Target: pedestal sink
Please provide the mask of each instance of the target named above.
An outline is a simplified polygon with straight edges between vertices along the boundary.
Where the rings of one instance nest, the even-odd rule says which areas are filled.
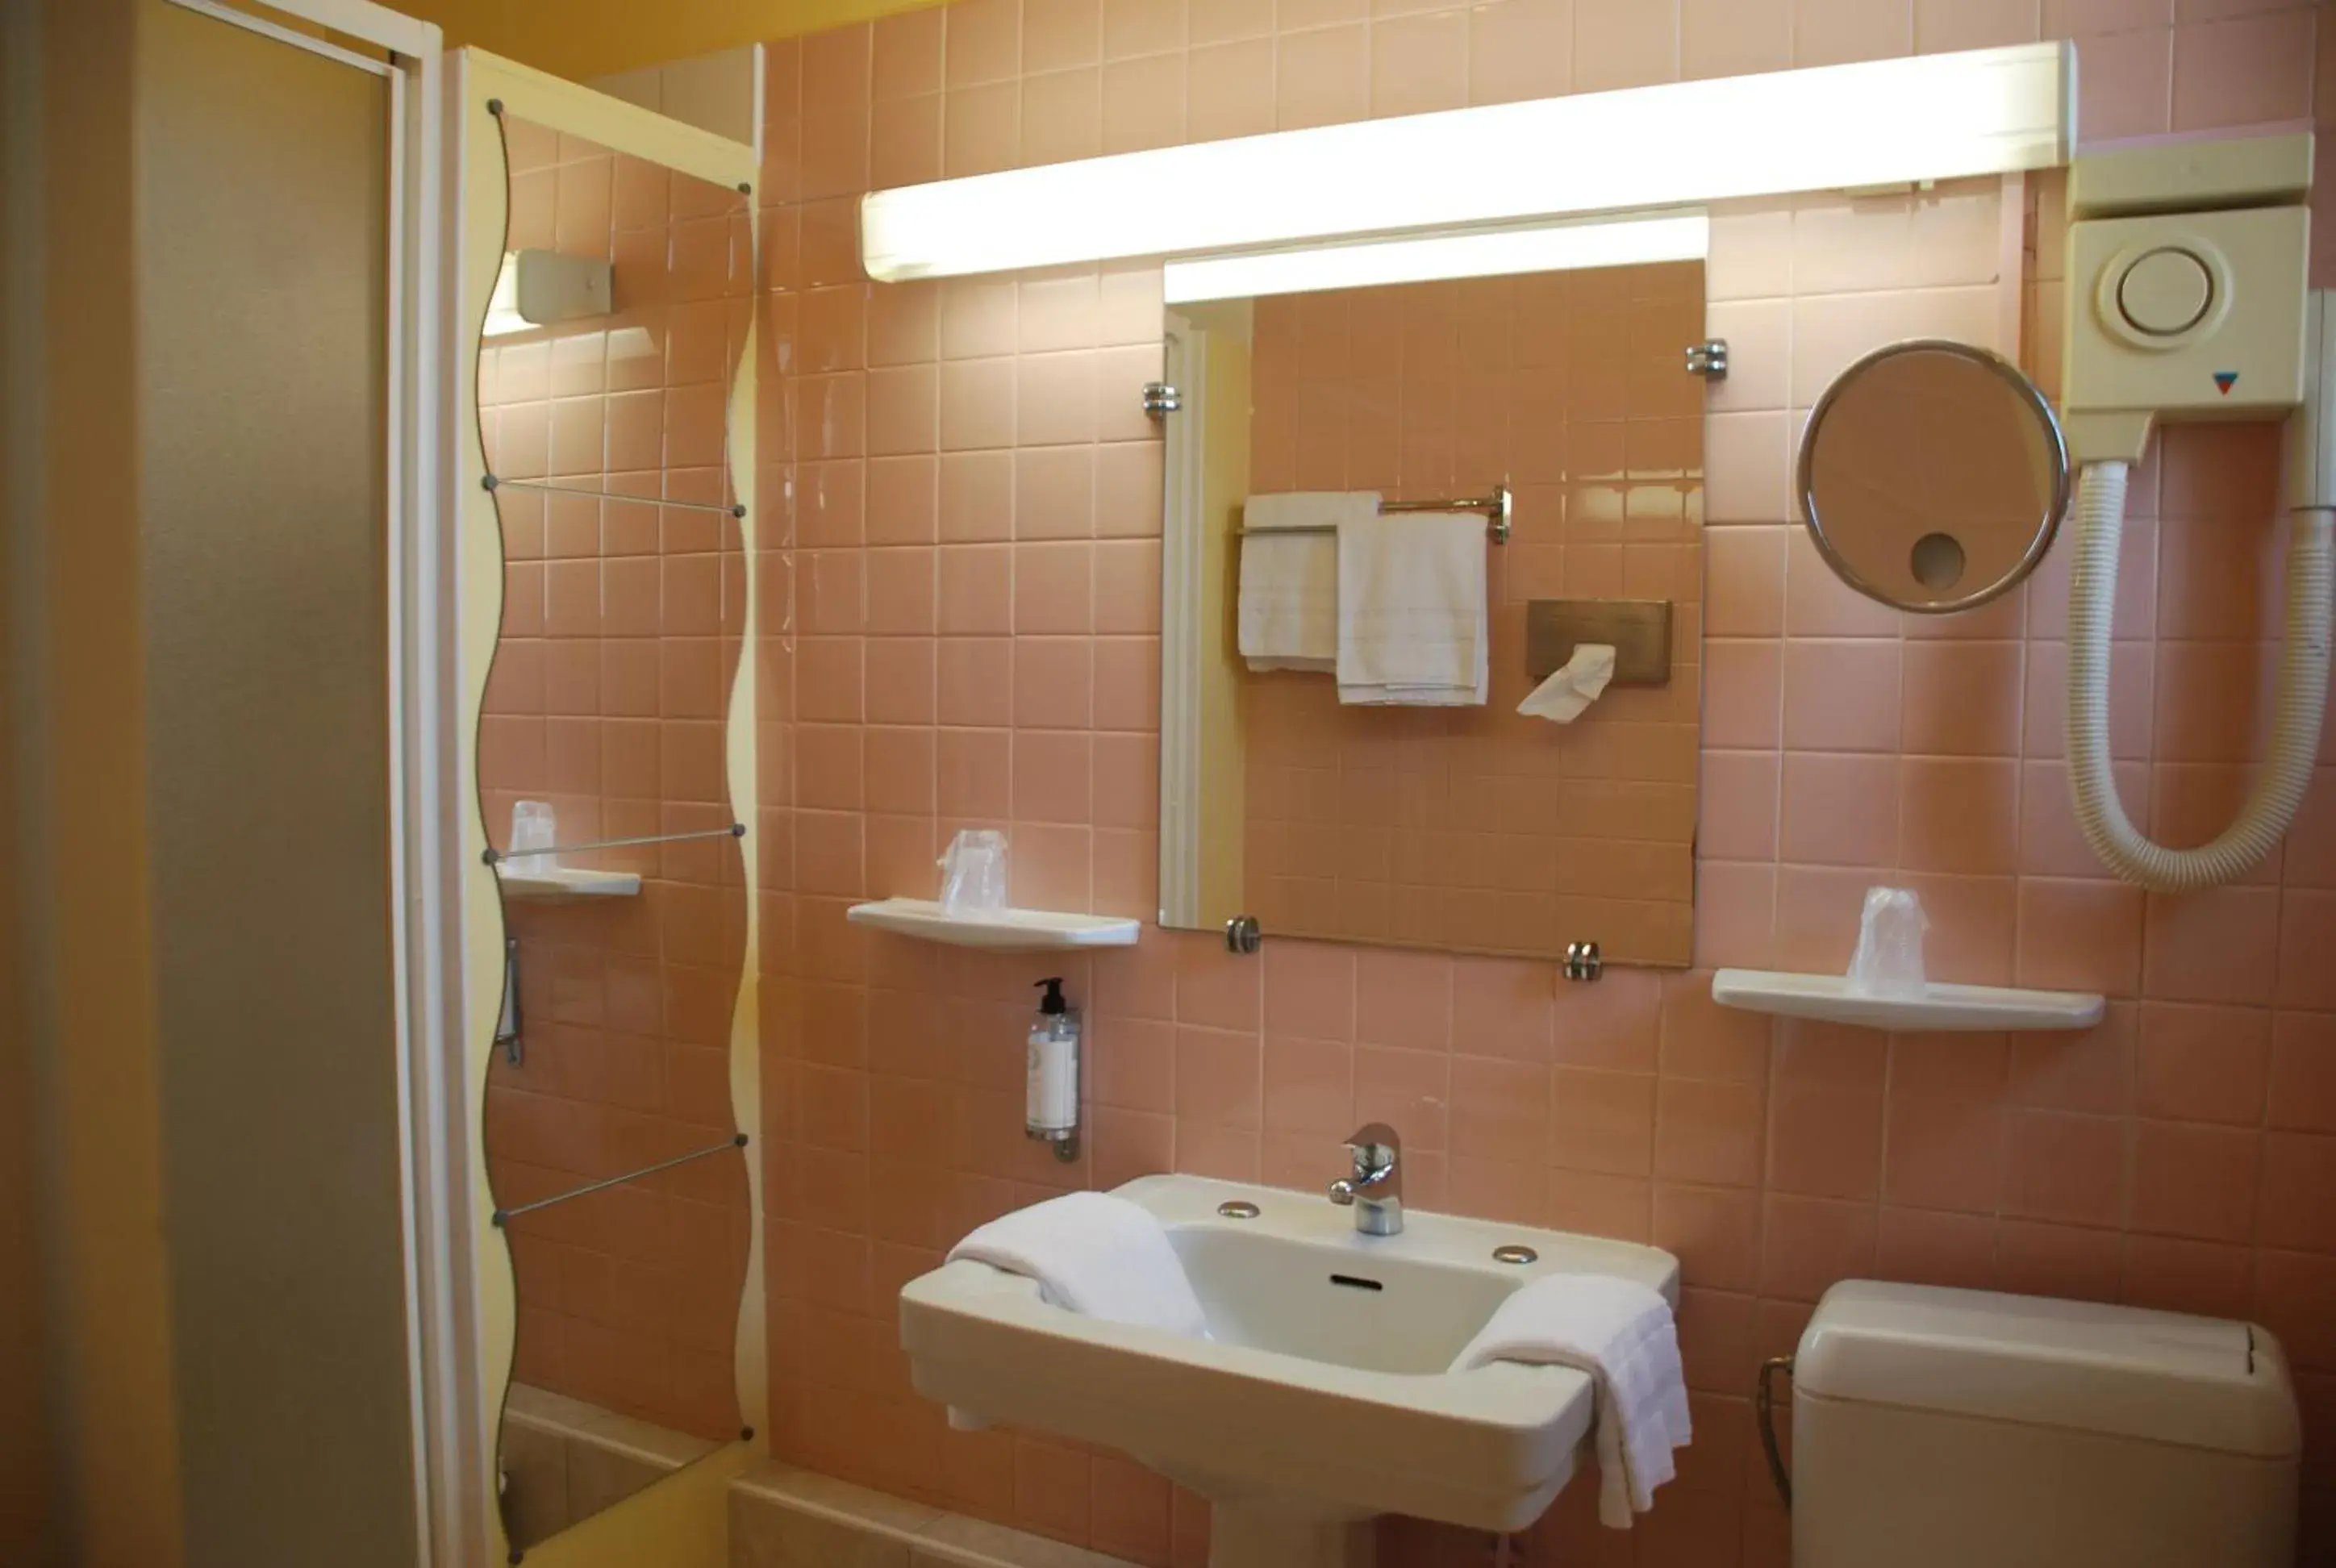
[[[1043,1301],[1035,1281],[964,1259],[911,1281],[900,1293],[901,1334],[920,1393],[948,1405],[961,1426],[998,1422],[1116,1448],[1210,1497],[1215,1505],[1212,1568],[1368,1568],[1374,1515],[1397,1512],[1491,1532],[1515,1532],[1532,1524],[1586,1459],[1592,1397],[1587,1378],[1571,1369],[1499,1363],[1454,1377],[1445,1368],[1504,1298],[1524,1281],[1549,1273],[1595,1272],[1638,1280],[1677,1301],[1678,1263],[1668,1252],[1631,1243],[1411,1211],[1400,1235],[1356,1234],[1350,1213],[1318,1195],[1176,1175],[1144,1177],[1117,1190],[1163,1220],[1208,1315],[1212,1339],[1201,1340],[1085,1318]]]

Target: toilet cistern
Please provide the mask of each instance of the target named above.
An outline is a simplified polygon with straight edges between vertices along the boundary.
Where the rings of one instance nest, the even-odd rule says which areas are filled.
[[[1353,1160],[1352,1174],[1331,1183],[1327,1193],[1331,1203],[1355,1208],[1355,1231],[1367,1235],[1391,1236],[1403,1231],[1400,1138],[1394,1129],[1384,1123],[1373,1122],[1363,1126],[1345,1140]]]

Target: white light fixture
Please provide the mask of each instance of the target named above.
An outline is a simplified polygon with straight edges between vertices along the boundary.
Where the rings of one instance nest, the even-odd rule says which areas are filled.
[[[537,325],[520,315],[517,306],[517,252],[505,252],[492,291],[482,335],[488,337],[502,336],[532,330]]]
[[[865,198],[861,221],[863,266],[883,282],[1124,258],[1707,203],[1728,199],[1999,174],[2065,163],[2074,135],[2074,46],[2057,42],[1703,81],[1359,122],[1076,161],[881,191]]]
[[[491,295],[482,330],[483,336],[508,336],[569,320],[606,316],[613,309],[612,264],[605,258],[565,255],[550,250],[529,248],[505,254]]]
[[[1164,268],[1164,300],[1173,304],[1445,279],[1705,259],[1708,251],[1708,219],[1699,212],[1665,214],[1253,252],[1170,261]]]

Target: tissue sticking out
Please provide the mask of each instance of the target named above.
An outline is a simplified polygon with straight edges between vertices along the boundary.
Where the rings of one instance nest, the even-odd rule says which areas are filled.
[[[1516,712],[1562,724],[1570,723],[1605,690],[1614,673],[1617,651],[1611,645],[1585,643],[1579,645],[1566,663],[1535,687],[1519,705]]]

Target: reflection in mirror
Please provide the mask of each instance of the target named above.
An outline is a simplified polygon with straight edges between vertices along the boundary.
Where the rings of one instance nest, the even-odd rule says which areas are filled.
[[[1942,613],[1975,608],[2010,589],[2040,562],[2069,503],[2068,466],[2058,423],[2043,395],[2019,369],[1985,350],[1952,342],[1918,341],[1887,346],[1850,365],[1827,389],[1812,413],[1803,440],[1797,476],[1802,511],[1819,552],[1850,586],[1884,604],[1916,612]]]
[[[1445,280],[1170,307],[1168,359],[1186,411],[1172,424],[1163,649],[1163,923],[1210,929],[1251,915],[1266,933],[1551,959],[1593,941],[1608,961],[1681,967],[1690,961],[1699,705],[1703,393],[1684,352],[1704,337],[1702,265],[1669,264]],[[1454,652],[1440,688],[1357,683],[1358,617],[1378,604],[1356,589],[1375,549],[1412,550],[1439,529],[1465,580],[1439,623],[1476,628],[1481,677]],[[1584,646],[1617,648],[1613,682],[1567,723],[1520,713],[1519,705]],[[1307,648],[1261,648],[1250,637],[1260,593],[1295,604]],[[1424,503],[1475,502],[1506,485],[1514,513],[1505,543],[1478,516]],[[1317,510],[1303,546],[1260,537]]]
[[[478,735],[482,807],[491,844],[522,856],[500,866],[514,976],[490,1071],[483,1135],[487,1170],[516,1281],[516,1348],[501,1439],[501,1506],[513,1546],[530,1546],[741,1435],[733,1355],[749,1243],[750,1190],[730,1092],[730,1038],[744,958],[747,885],[727,783],[726,706],[741,650],[747,568],[725,451],[728,406],[751,317],[752,241],[745,194],[504,115],[511,213],[505,248],[609,262],[610,311],[540,310],[544,326],[501,308],[491,317],[478,367],[479,417],[506,555],[503,616]],[[653,841],[578,852],[609,840]]]

